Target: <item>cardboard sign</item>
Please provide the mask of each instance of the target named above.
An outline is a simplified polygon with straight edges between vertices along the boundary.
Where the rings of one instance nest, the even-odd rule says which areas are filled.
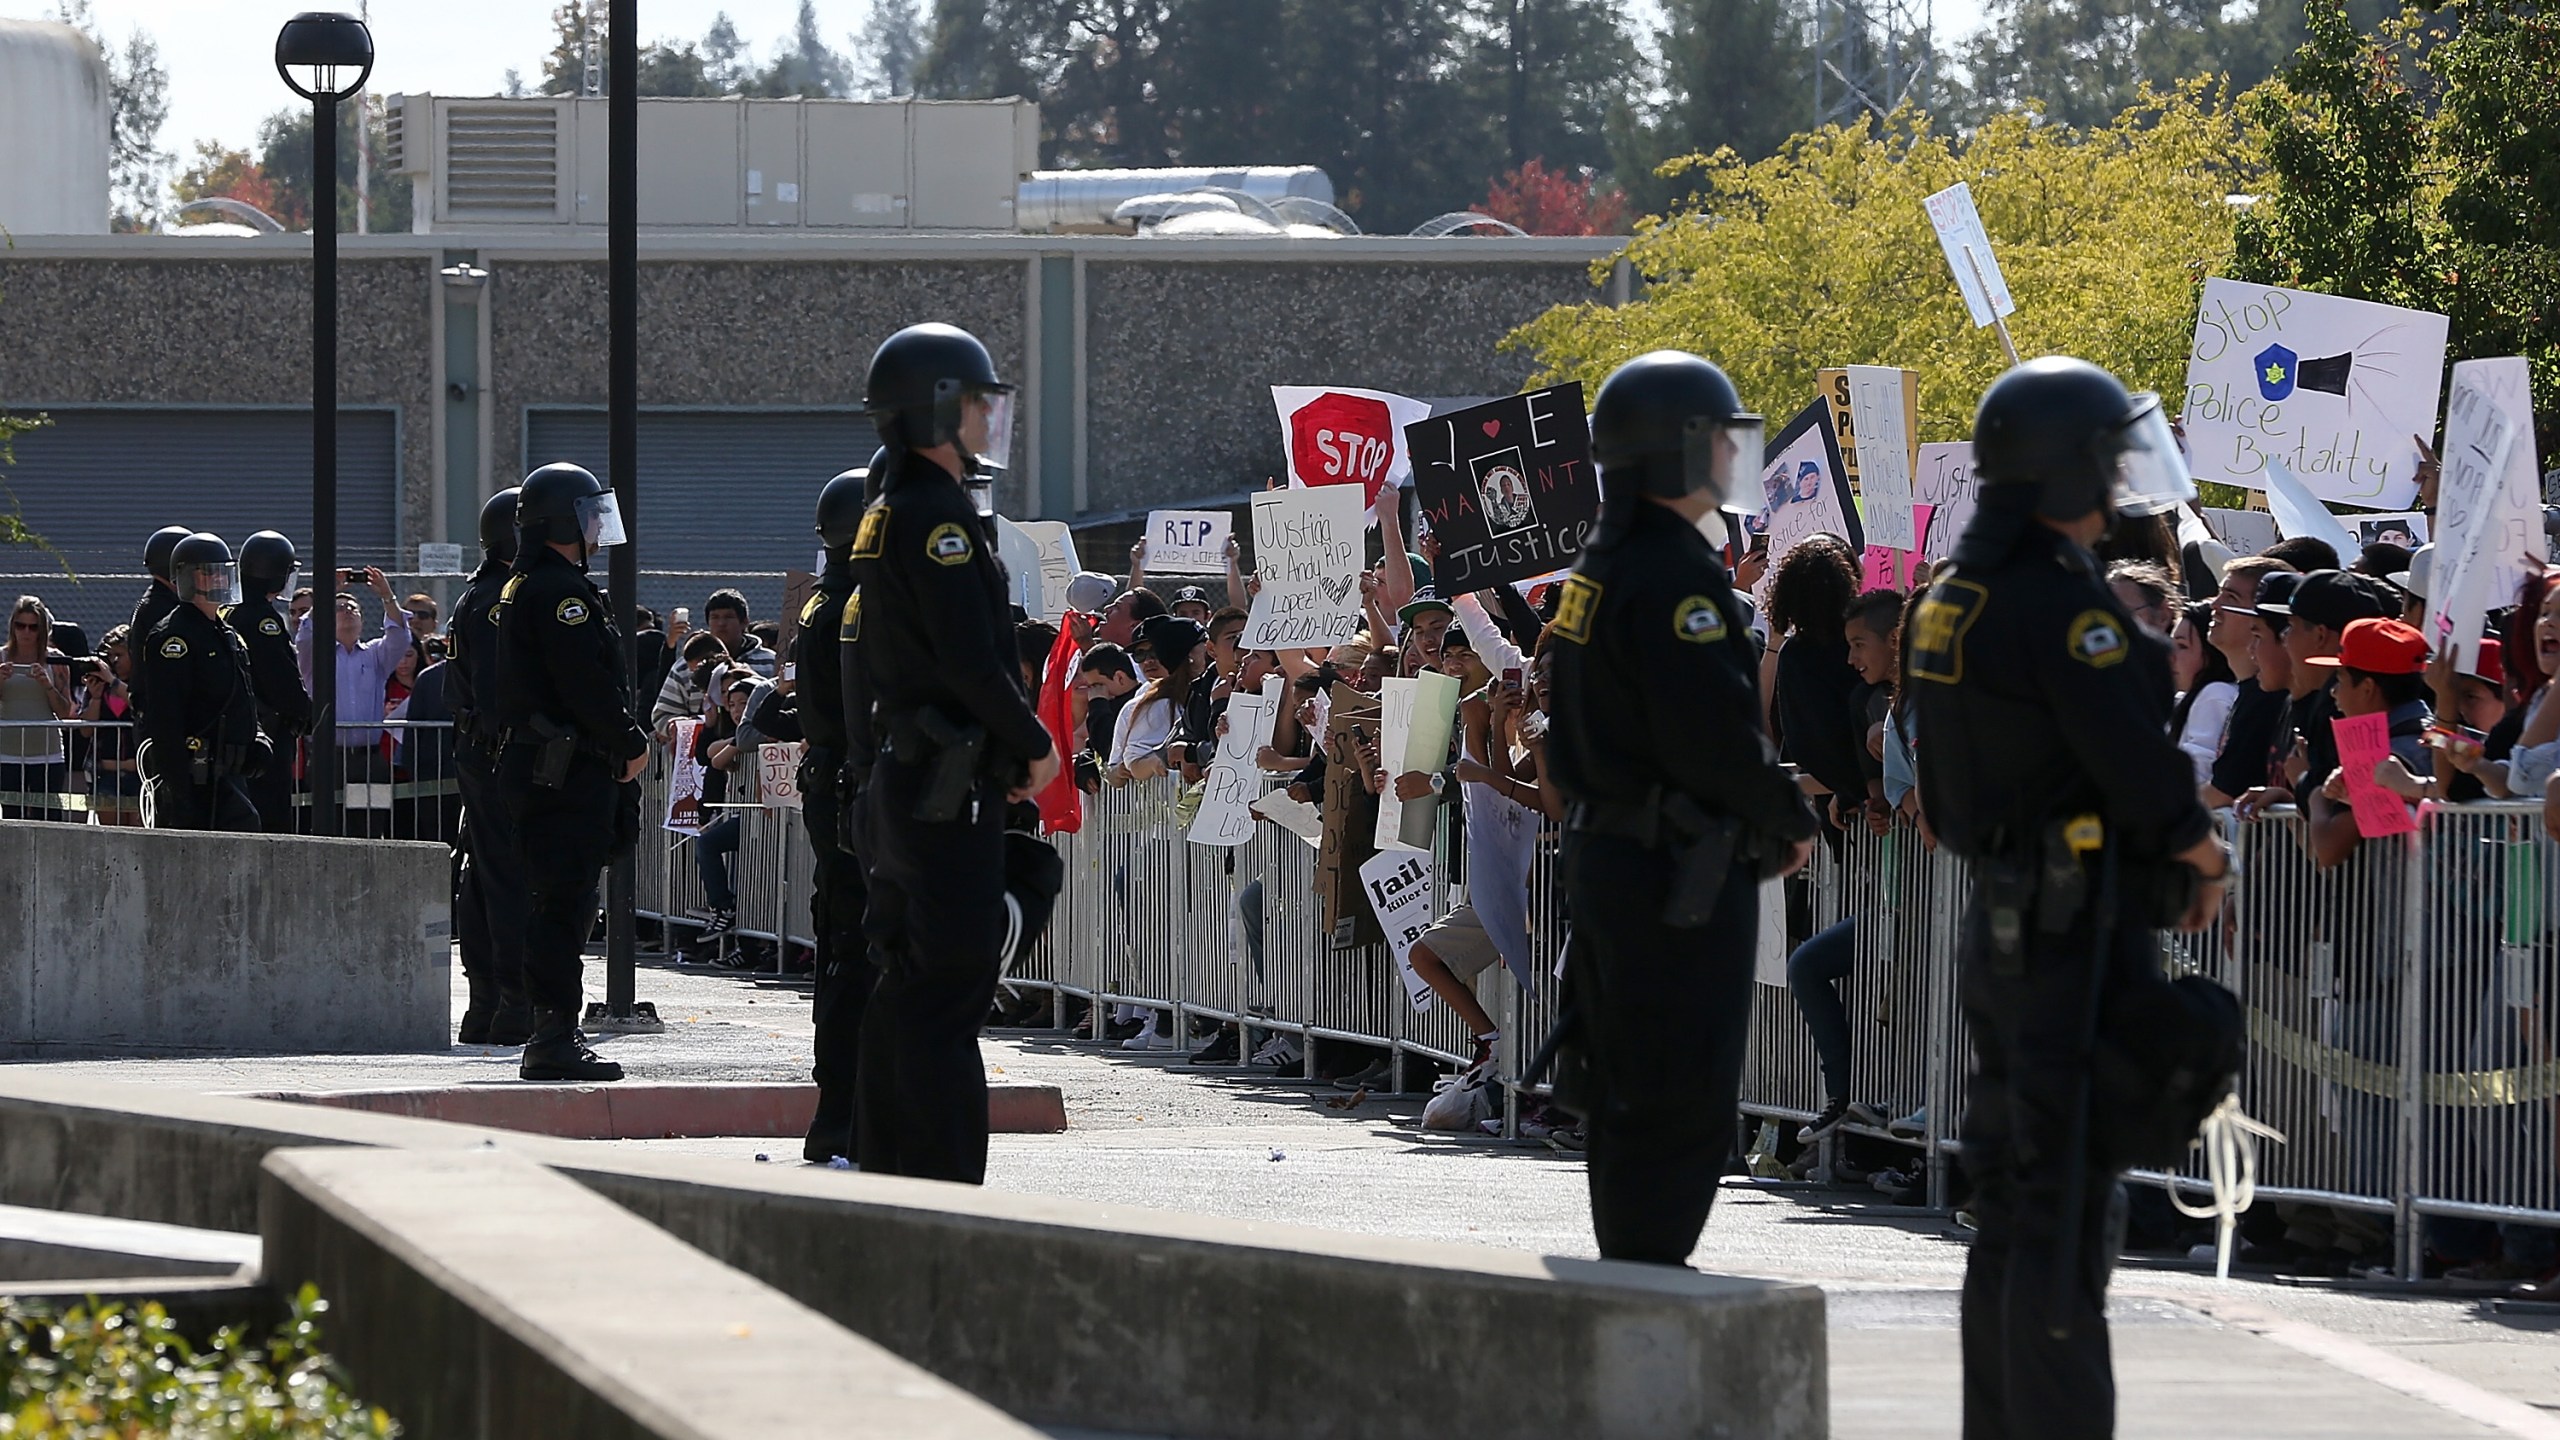
[[[1970,441],[1964,442],[1935,442],[1918,446],[1913,488],[1914,504],[1933,507],[1923,529],[1922,554],[1931,561],[1950,557],[1965,526],[1970,523],[1977,504],[1977,488],[1973,471]]]
[[[698,836],[705,821],[702,800],[704,772],[696,753],[696,738],[701,724],[699,720],[678,719],[672,722],[672,764],[667,812],[662,825],[667,831]]]
[[[2200,511],[2205,523],[2213,535],[2236,556],[2255,556],[2273,546],[2281,539],[2272,514],[2262,511],[2209,508]]]
[[[2219,278],[2206,280],[2186,375],[2182,423],[2196,478],[2265,490],[2267,457],[2280,458],[2308,491],[2324,502],[2388,510],[2408,509],[2416,500],[2417,436],[2433,435],[2445,359],[2447,320],[2444,315]]]
[[[799,618],[816,594],[817,577],[807,572],[786,570],[783,606],[779,620],[779,633],[776,653],[780,660],[788,661],[795,652],[795,640],[799,627]]]
[[[1429,405],[1406,397],[1371,390],[1277,385],[1270,387],[1280,421],[1288,475],[1293,486],[1319,487],[1355,483],[1362,487],[1362,512],[1373,506],[1382,487],[1409,485],[1412,472],[1406,449],[1405,429],[1429,417]]]
[[[1328,761],[1320,810],[1322,828],[1316,863],[1315,886],[1327,930],[1346,943],[1371,943],[1379,938],[1372,913],[1360,897],[1359,870],[1375,852],[1373,840],[1377,799],[1366,788],[1355,749],[1357,731],[1374,737],[1379,721],[1377,701],[1345,684],[1333,686],[1323,737]]]
[[[1555,571],[1573,564],[1598,517],[1600,496],[1579,383],[1568,383],[1433,417],[1407,429],[1418,500],[1440,550],[1433,581],[1442,594],[1462,594]]]
[[[1361,599],[1358,589],[1365,525],[1359,490],[1341,485],[1259,492],[1252,497],[1255,569],[1260,579],[1242,643],[1244,649],[1303,649],[1334,646],[1348,639],[1361,627]]]
[[[805,751],[803,742],[762,743],[758,748],[758,781],[761,804],[768,809],[798,811],[804,807],[798,784],[798,774]]]
[[[1428,1011],[1436,995],[1411,966],[1411,947],[1433,921],[1433,857],[1427,852],[1398,850],[1380,852],[1359,869],[1362,888],[1407,989],[1409,1002],[1417,1013]]]
[[[1080,568],[1070,528],[1062,521],[1019,521],[996,516],[998,556],[1006,575],[1010,600],[1035,618],[1057,624],[1065,612],[1067,587]]]
[[[1232,515],[1224,511],[1152,510],[1146,519],[1144,565],[1148,574],[1223,575],[1226,569],[1225,548],[1232,532]]]
[[[2520,357],[2504,357],[2456,363],[2447,414],[2437,508],[2438,540],[2427,619],[2430,640],[2439,650],[2452,645],[2461,668],[2474,666],[2487,610],[2514,602],[2518,585],[2546,558],[2545,536],[2539,506],[2528,363]]]
[[[1918,429],[1916,372],[1881,366],[1852,366],[1819,372],[1822,390],[1833,406],[1833,416],[1847,472],[1860,499],[1860,512],[1868,544],[1895,550],[1917,550],[1919,543],[1910,512],[1914,499],[1915,437]]]
[[[2279,456],[2264,457],[2266,495],[2276,527],[2287,537],[2303,536],[2325,542],[2339,555],[2342,564],[2354,559],[2359,549],[2353,532],[2295,477],[2289,464]]]
[[[1380,758],[1389,782],[1387,794],[1381,796],[1375,841],[1380,848],[1430,849],[1435,835],[1441,795],[1434,793],[1409,801],[1397,801],[1392,794],[1394,778],[1405,773],[1438,773],[1445,767],[1461,687],[1455,678],[1433,672],[1410,678],[1390,677],[1381,684]]]
[[[1961,292],[1973,323],[1978,330],[2015,312],[2015,306],[1966,182],[1960,182],[1925,198],[1925,208]]]
[[[1864,552],[1865,538],[1852,507],[1847,505],[1841,450],[1832,423],[1832,405],[1827,399],[1816,399],[1767,444],[1762,482],[1765,504],[1759,515],[1745,519],[1746,530],[1767,536],[1770,561],[1754,599],[1765,609],[1768,591],[1786,554],[1813,534],[1828,533],[1845,538],[1853,555]]]
[[[2387,716],[2378,713],[2352,717],[2334,716],[2330,719],[2337,746],[2339,766],[2360,837],[2372,839],[2410,833],[2418,827],[2409,805],[2374,780],[2374,770],[2390,753]]]
[[[1190,843],[1218,847],[1232,847],[1250,840],[1254,829],[1253,803],[1260,798],[1264,776],[1254,762],[1261,749],[1271,742],[1279,709],[1284,702],[1284,678],[1272,674],[1259,692],[1237,691],[1230,696],[1225,714],[1227,732],[1219,738],[1199,805],[1186,837]]]

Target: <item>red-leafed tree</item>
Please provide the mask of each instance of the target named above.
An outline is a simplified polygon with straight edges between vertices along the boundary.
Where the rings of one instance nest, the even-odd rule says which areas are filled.
[[[1625,233],[1627,210],[1626,196],[1613,186],[1605,186],[1592,170],[1549,169],[1540,158],[1532,158],[1495,181],[1480,208],[1485,214],[1510,223],[1535,236],[1586,236]]]

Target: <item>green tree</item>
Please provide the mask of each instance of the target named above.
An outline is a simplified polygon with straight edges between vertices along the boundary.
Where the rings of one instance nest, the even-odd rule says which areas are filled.
[[[772,62],[742,88],[742,93],[771,97],[841,98],[850,92],[851,72],[844,58],[827,45],[818,31],[814,0],[801,0],[792,37],[776,52]]]
[[[1962,48],[1965,82],[1950,108],[1956,117],[1973,123],[2002,110],[2039,102],[2048,117],[2078,126],[2104,125],[2135,100],[2142,84],[2164,87],[2199,76],[2222,76],[2238,94],[2273,76],[2308,36],[2303,3],[2263,0],[1993,0],[1985,26]],[[2358,24],[2376,24],[2382,16],[2382,0],[2354,0]]]
[[[2453,11],[2460,26],[2426,61],[2446,87],[2435,130],[2443,171],[2449,178],[2440,206],[2449,264],[2442,291],[2458,357],[2522,355],[2531,363],[2541,456],[2549,466],[2560,449],[2560,272],[2560,81],[2560,16],[2547,9],[2466,4]]]
[[[999,10],[1011,21],[1010,8],[991,5],[982,0],[935,0],[934,17],[916,79],[917,94],[934,98],[993,98],[1007,95],[1037,97],[1041,91],[1031,70],[1028,38],[1011,24],[999,24]]]
[[[853,64],[858,74],[857,90],[866,97],[878,99],[912,94],[925,49],[926,35],[918,0],[873,0],[862,29],[855,38]]]
[[[603,94],[609,51],[608,9],[603,0],[565,0],[553,10],[554,46],[543,58],[540,94],[558,96],[572,96],[586,93],[590,63],[597,81],[594,92]]]
[[[166,207],[163,193],[176,157],[159,146],[169,111],[168,74],[153,35],[136,27],[121,51],[106,40],[93,14],[91,0],[57,0],[53,13],[58,20],[79,30],[98,46],[106,63],[110,103],[110,186],[113,229],[124,233],[156,229]]]
[[[1906,111],[1885,127],[1830,127],[1795,138],[1777,156],[1750,164],[1727,152],[1693,162],[1702,199],[1696,207],[1644,223],[1624,253],[1648,283],[1644,298],[1625,306],[1559,306],[1510,337],[1536,355],[1543,379],[1596,383],[1620,362],[1654,347],[1690,348],[1726,366],[1749,403],[1780,418],[1813,398],[1817,369],[1853,363],[1897,364],[1919,371],[1923,437],[1952,438],[1965,434],[1976,397],[2008,364],[1993,334],[1972,327],[1922,208],[1926,194],[1968,180],[2020,309],[2011,322],[2023,352],[2071,352],[2111,368],[2137,387],[2175,392],[2182,379],[2201,279],[2222,271],[2231,247],[2226,195],[2254,183],[2249,135],[2217,87],[2202,82],[2143,100],[2106,127],[2082,130],[2009,113],[1958,141]]]
[[[341,234],[355,231],[357,163],[356,126],[362,122],[370,126],[370,154],[368,230],[376,234],[406,232],[412,228],[413,187],[409,177],[392,173],[388,167],[387,111],[382,96],[367,94],[362,105],[338,105],[336,204]],[[262,122],[254,170],[274,204],[267,212],[290,229],[307,228],[311,222],[314,116],[307,108],[277,111]],[[201,159],[219,158],[222,153],[206,146]]]
[[[1690,181],[1661,171],[1677,158],[1728,150],[1746,163],[1769,157],[1812,122],[1810,22],[1805,0],[1666,0],[1654,43],[1660,56],[1659,100],[1644,113],[1621,110],[1613,146],[1619,178],[1639,210],[1658,214],[1697,195]]]
[[[1476,0],[1468,81],[1479,111],[1492,117],[1505,172],[1542,160],[1549,170],[1600,169],[1610,165],[1608,125],[1628,105],[1642,61],[1620,7],[1606,0]]]

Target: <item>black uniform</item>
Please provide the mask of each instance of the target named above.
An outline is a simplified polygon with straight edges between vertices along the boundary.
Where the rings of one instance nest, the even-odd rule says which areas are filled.
[[[1733,1137],[1750,1010],[1761,863],[1817,832],[1812,810],[1780,767],[1762,720],[1757,651],[1726,572],[1699,531],[1665,506],[1641,502],[1605,525],[1564,586],[1552,630],[1552,723],[1546,753],[1570,806],[1564,858],[1573,941],[1564,976],[1575,1027],[1558,1087],[1588,1118],[1588,1179],[1596,1238],[1604,1257],[1682,1265],[1700,1238]],[[1714,892],[1703,926],[1667,923],[1685,865]]]
[[[1964,1426],[1968,1438],[2108,1436],[2115,1403],[2102,1306],[2114,1245],[2115,1176],[2091,1141],[2088,1106],[2090,1018],[2110,998],[2159,980],[2158,927],[2182,907],[2172,858],[2210,833],[2189,762],[2170,737],[2170,650],[2120,609],[2090,552],[2042,524],[2013,524],[2007,541],[1981,516],[1915,616],[1910,651],[1923,801],[1942,844],[1971,862],[1977,885],[1961,931],[1962,995],[1975,1053],[1963,1138],[1979,1230],[1970,1254],[1963,1306]]]
[[[171,607],[138,647],[137,678],[147,676],[154,702],[141,716],[146,817],[154,828],[256,832],[260,818],[242,783],[249,773],[264,768],[272,756],[267,739],[259,731],[246,653],[240,640],[222,621],[189,604]]]
[[[248,656],[248,668],[259,724],[277,751],[276,760],[246,786],[267,833],[294,833],[301,828],[294,804],[291,747],[311,730],[312,708],[288,627],[271,597],[259,594],[223,611],[224,622],[239,636]]]
[[[464,810],[458,845],[462,852],[456,930],[464,966],[476,993],[485,985],[497,992],[490,999],[523,995],[525,904],[524,876],[511,809],[502,802],[497,777],[500,752],[498,635],[494,611],[510,572],[492,561],[479,567],[456,604],[448,629],[447,697],[455,728],[455,772]]]
[[[172,611],[181,608],[181,602],[176,592],[166,583],[155,579],[136,603],[128,628],[129,643],[138,660],[142,654],[140,646]],[[137,712],[145,710],[146,675],[147,667],[137,664],[127,692],[128,705]]]
[[[511,807],[525,887],[522,957],[525,987],[534,1007],[575,1016],[582,1010],[581,952],[595,920],[599,874],[615,850],[634,842],[637,832],[637,786],[618,779],[629,762],[647,753],[648,735],[633,718],[622,644],[599,591],[580,568],[546,545],[527,543],[495,606],[496,652],[495,715],[504,743],[495,778],[502,803]],[[566,755],[556,771],[546,771],[547,756]]]
[[[933,461],[904,456],[865,515],[851,554],[860,599],[844,663],[859,695],[865,685],[876,706],[880,753],[861,798],[863,856],[870,883],[865,929],[881,972],[862,1028],[858,1113],[859,1162],[865,1171],[978,1183],[984,1178],[988,1103],[976,1038],[1000,976],[1006,923],[1005,792],[1052,745],[1022,688],[1005,578],[996,557],[992,522],[978,515],[960,485]],[[919,818],[939,775],[955,779],[951,766],[968,766],[947,818]],[[971,766],[964,749],[973,734],[984,749]]]

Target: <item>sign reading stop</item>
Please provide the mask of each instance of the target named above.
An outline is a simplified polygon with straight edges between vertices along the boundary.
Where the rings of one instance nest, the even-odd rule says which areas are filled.
[[[1373,504],[1390,473],[1396,450],[1396,423],[1387,404],[1377,398],[1327,391],[1299,408],[1290,418],[1292,466],[1297,481],[1308,486],[1358,483],[1364,488],[1364,503]]]

